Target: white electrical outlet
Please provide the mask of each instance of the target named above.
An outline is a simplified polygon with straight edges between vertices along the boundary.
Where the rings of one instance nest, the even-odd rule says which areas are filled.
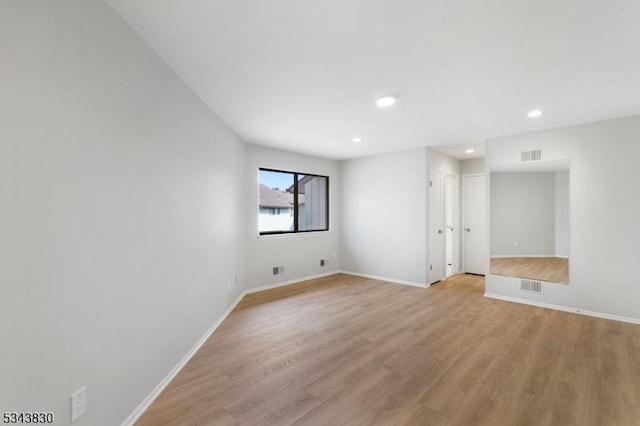
[[[86,387],[84,387],[71,395],[71,423],[75,422],[76,420],[86,412]]]

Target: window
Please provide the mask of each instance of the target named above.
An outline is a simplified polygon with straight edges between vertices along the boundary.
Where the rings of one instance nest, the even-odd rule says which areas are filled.
[[[329,231],[329,178],[325,176],[260,168],[259,173],[259,231],[260,235],[317,231]]]

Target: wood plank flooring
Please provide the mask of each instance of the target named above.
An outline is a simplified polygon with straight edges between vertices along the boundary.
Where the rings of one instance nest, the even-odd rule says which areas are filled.
[[[506,258],[492,257],[490,263],[491,274],[500,275],[567,284],[569,283],[569,262],[567,258],[549,257],[512,257]]]
[[[640,425],[640,326],[483,298],[483,277],[459,274],[426,290],[341,274],[246,296],[238,306],[139,420],[138,425],[578,425]]]

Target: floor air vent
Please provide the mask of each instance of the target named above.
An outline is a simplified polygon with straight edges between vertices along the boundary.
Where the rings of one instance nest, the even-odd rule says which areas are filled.
[[[521,291],[523,291],[542,294],[542,282],[539,281],[523,279],[522,281],[521,279]]]
[[[525,151],[521,152],[521,162],[538,161],[542,160],[542,149],[534,149],[536,150]]]

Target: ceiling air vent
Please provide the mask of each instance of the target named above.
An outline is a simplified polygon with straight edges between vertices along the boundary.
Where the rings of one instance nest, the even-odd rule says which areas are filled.
[[[534,149],[536,150],[525,151],[521,152],[521,162],[539,161],[542,160],[542,149]]]
[[[542,294],[542,282],[540,281],[530,280],[525,279],[521,280],[521,291],[536,293]]]

